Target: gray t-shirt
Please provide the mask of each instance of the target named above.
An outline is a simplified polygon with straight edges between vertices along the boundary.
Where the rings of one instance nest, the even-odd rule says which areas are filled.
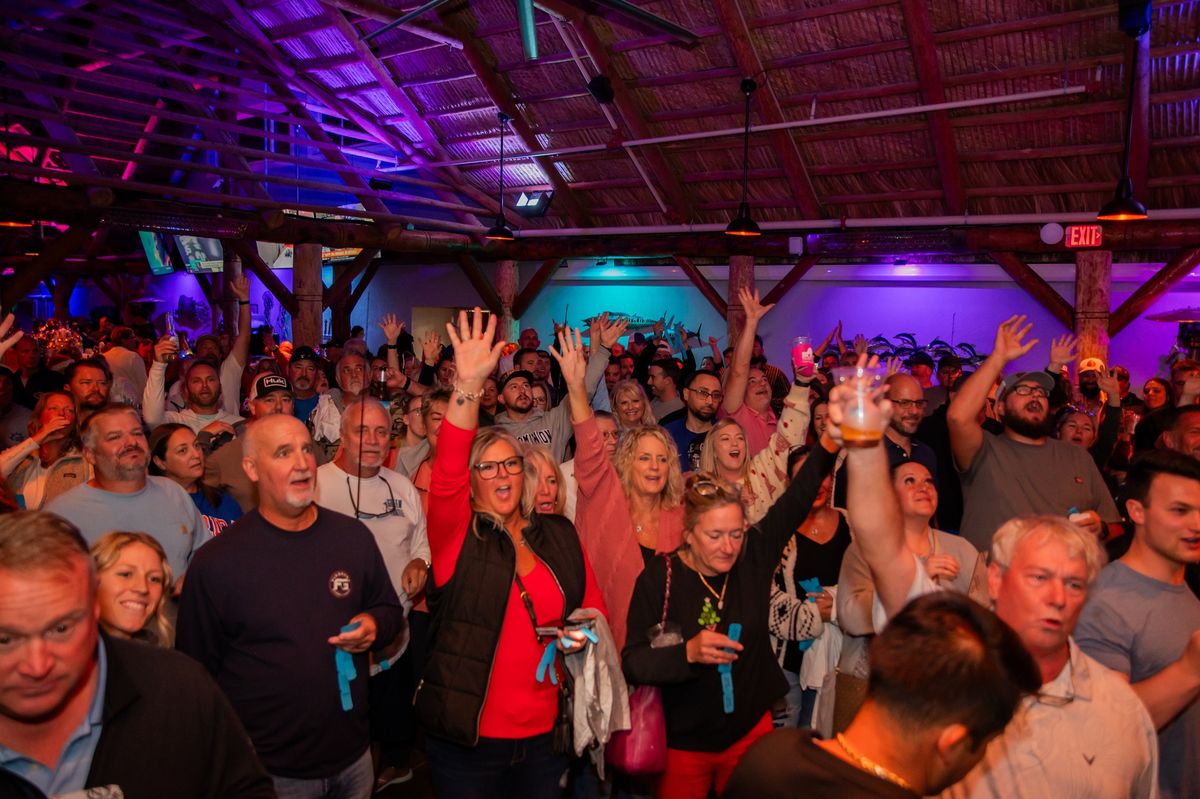
[[[984,432],[982,445],[969,468],[962,475],[964,512],[961,529],[963,535],[981,550],[989,550],[993,533],[1005,522],[1015,517],[1036,514],[1068,516],[1072,508],[1080,512],[1095,510],[1105,522],[1118,522],[1120,518],[1114,502],[1090,454],[1081,447],[1050,438],[1041,445],[1027,444]]]
[[[60,495],[46,505],[43,509],[63,517],[76,526],[90,546],[106,534],[113,531],[144,532],[156,539],[163,547],[176,580],[183,576],[193,552],[209,539],[210,535],[195,504],[181,486],[166,477],[148,476],[146,484],[139,492],[117,493],[82,484]]]
[[[1104,568],[1093,586],[1075,631],[1076,642],[1087,654],[1136,683],[1150,678],[1182,656],[1191,635],[1200,628],[1200,602],[1185,584],[1172,585],[1147,577],[1119,561]],[[1159,785],[1162,799],[1180,799],[1200,797],[1200,701],[1193,701],[1183,712],[1159,731],[1160,764]]]

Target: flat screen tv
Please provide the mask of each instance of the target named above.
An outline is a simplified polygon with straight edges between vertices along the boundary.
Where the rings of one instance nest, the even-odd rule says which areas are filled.
[[[156,276],[170,274],[175,271],[175,266],[172,262],[170,250],[170,243],[163,234],[149,231],[139,231],[139,237],[146,255],[151,274]]]
[[[190,273],[219,273],[223,271],[223,245],[219,239],[206,238],[191,236],[175,236],[176,244],[183,258],[185,269]]]

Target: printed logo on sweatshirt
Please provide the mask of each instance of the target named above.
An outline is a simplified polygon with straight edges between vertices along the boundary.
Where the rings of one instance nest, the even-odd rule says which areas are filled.
[[[351,593],[352,583],[350,575],[345,571],[341,570],[337,570],[330,575],[328,584],[330,593],[336,598],[346,598]]]
[[[550,430],[545,429],[530,432],[516,437],[520,441],[527,443],[542,444],[548,446],[552,446],[552,436]]]

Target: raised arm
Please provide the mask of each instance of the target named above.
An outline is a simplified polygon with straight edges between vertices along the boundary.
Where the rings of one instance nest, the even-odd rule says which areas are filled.
[[[974,373],[968,378],[948,408],[947,419],[952,451],[956,464],[961,471],[968,471],[982,445],[984,432],[978,421],[978,417],[985,404],[989,391],[1009,363],[1028,352],[1039,341],[1035,339],[1024,342],[1032,327],[1024,315],[1014,315],[999,326],[993,351]]]
[[[236,298],[238,305],[237,335],[232,343],[230,354],[222,361],[219,376],[222,393],[222,410],[232,415],[241,415],[241,379],[249,357],[251,330],[250,288],[249,278],[244,274],[229,283],[229,290]]]
[[[748,384],[750,363],[753,352],[754,341],[759,321],[774,305],[762,305],[756,288],[753,293],[742,287],[739,291],[739,298],[744,308],[746,317],[745,325],[737,341],[731,361],[725,387],[724,409],[726,413],[732,415],[743,405]]]
[[[165,374],[168,360],[178,352],[178,340],[173,336],[162,336],[155,346],[154,361],[148,373],[143,393],[143,417],[148,427],[152,429],[163,423],[165,414]]]
[[[883,397],[883,388],[872,390],[867,399],[863,425],[868,430],[877,431],[880,437],[874,446],[848,448],[847,453],[847,507],[850,524],[863,557],[871,572],[877,594],[889,618],[907,603],[916,572],[916,564],[906,545],[899,504],[891,484],[886,449],[881,445],[891,417],[891,403]],[[842,425],[857,402],[856,389],[851,383],[835,386],[830,395],[827,433],[840,444],[843,440]],[[859,366],[867,365],[866,356],[859,356]]]
[[[808,377],[804,383],[794,383],[787,397],[775,432],[770,438],[766,447],[754,455],[750,463],[749,483],[754,497],[746,509],[747,519],[752,524],[764,515],[774,501],[786,488],[790,480],[787,470],[787,461],[791,451],[805,443],[811,411],[808,383],[813,379]]]

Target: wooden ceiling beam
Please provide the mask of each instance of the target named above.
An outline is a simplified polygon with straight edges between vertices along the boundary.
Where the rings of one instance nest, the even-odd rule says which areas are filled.
[[[320,0],[325,4],[337,9],[351,12],[363,18],[384,23],[391,23],[403,12],[372,0]],[[401,31],[457,49],[462,45],[461,39],[443,27],[425,22],[417,22],[413,21],[399,27]]]
[[[287,288],[273,271],[263,260],[259,254],[253,242],[241,240],[225,240],[224,245],[233,249],[242,260],[243,267],[249,269],[262,283],[288,313],[294,317],[299,314],[299,305],[294,293]]]
[[[456,32],[464,41],[462,54],[482,85],[486,93],[499,109],[510,117],[512,130],[528,152],[539,152],[542,148],[520,108],[513,100],[513,90],[505,78],[497,73],[477,41],[457,30],[457,22],[450,19],[443,7],[438,9],[438,14],[449,29]],[[582,200],[570,188],[557,167],[556,159],[549,157],[538,157],[533,159],[555,188],[557,200],[575,226],[587,226],[590,222],[589,214]]]
[[[340,304],[349,293],[354,280],[381,252],[376,248],[365,248],[351,261],[343,266],[330,287],[324,292],[323,301],[323,307],[335,307]]]
[[[499,296],[491,282],[482,270],[474,257],[465,253],[457,256],[456,260],[460,268],[476,290],[484,306],[498,317],[503,315],[502,305]]]
[[[763,305],[770,305],[778,302],[816,265],[821,261],[820,256],[812,255],[804,255],[797,259],[795,264],[784,277],[780,279],[776,285],[770,289],[762,299]]]
[[[15,272],[13,276],[0,284],[0,307],[6,310],[11,310],[17,302],[24,298],[57,269],[68,256],[76,255],[86,250],[86,246],[96,229],[95,221],[72,224],[67,230],[48,242],[31,262]]]
[[[922,99],[925,104],[940,104],[946,102],[946,98],[934,40],[932,21],[927,0],[899,0],[908,33],[917,76],[922,88]],[[948,111],[935,111],[926,115],[934,151],[941,177],[947,214],[957,215],[965,212],[966,200],[957,149]]]
[[[1074,330],[1074,309],[1063,297],[1014,252],[991,252],[990,256],[1013,280],[1067,329]]]
[[[690,258],[679,253],[672,256],[676,263],[702,295],[723,318],[728,315],[728,304],[720,293],[694,264]]]
[[[1111,315],[1109,321],[1109,337],[1114,336],[1143,314],[1154,302],[1176,285],[1193,270],[1200,266],[1200,248],[1192,248],[1176,252],[1153,277],[1142,285],[1119,306]]]
[[[283,40],[300,38],[323,30],[327,30],[330,26],[328,22],[320,17],[308,17],[303,19],[299,19],[266,29],[266,33],[274,40],[278,41]]]
[[[822,218],[824,214],[803,161],[798,145],[790,132],[784,129],[768,132],[768,137],[775,151],[775,155],[787,178],[796,205],[806,218]],[[765,70],[755,48],[738,0],[715,0],[715,9],[733,51],[739,69],[744,76],[759,75]],[[752,99],[757,102],[761,118],[768,124],[781,124],[785,119],[772,85],[769,81],[762,81]]]
[[[518,294],[512,306],[511,314],[514,319],[520,319],[540,294],[562,262],[562,258],[549,258],[544,261]]]
[[[862,59],[908,49],[909,39],[897,39],[823,51],[816,51],[784,56],[770,60],[765,65],[768,70],[790,69],[825,64],[836,61]]]
[[[1114,18],[1117,10],[1115,4],[1106,4],[1098,7],[1081,9],[1059,13],[1025,17],[936,33],[935,40],[937,44],[948,44],[1030,31],[1078,24],[1095,20]]]
[[[371,283],[381,267],[383,262],[382,259],[376,259],[371,261],[364,274],[359,282],[350,293],[346,300],[345,313],[348,314],[352,312]]]
[[[1128,42],[1126,51],[1125,74],[1135,73],[1136,81],[1125,89],[1132,92],[1132,124],[1129,162],[1129,170],[1135,198],[1140,192],[1143,198],[1148,185],[1150,154],[1150,101],[1151,91],[1150,35],[1148,33]]]

